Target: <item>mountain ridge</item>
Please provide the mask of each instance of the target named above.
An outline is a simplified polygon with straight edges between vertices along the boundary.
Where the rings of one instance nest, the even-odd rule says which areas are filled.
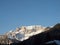
[[[17,39],[17,38],[21,38],[21,40],[20,41],[22,41],[26,39],[29,38],[28,36],[32,36],[42,32],[46,30],[45,29],[47,30],[46,27],[42,27],[41,25],[33,25],[33,26],[22,26],[21,28],[16,28],[16,30],[15,31],[11,31],[6,34],[7,35],[10,37],[12,36],[13,38],[16,38],[18,41],[19,39]],[[25,39],[22,39],[23,37],[26,37]],[[20,36],[20,37],[17,37],[17,36]],[[11,36],[9,36],[10,34]],[[17,37],[17,38],[16,37]]]
[[[5,34],[6,38],[3,39],[3,38],[0,37],[0,44],[13,44],[16,43],[16,44],[21,44],[21,45],[24,45],[28,43],[33,43],[31,45],[34,44],[33,42],[35,42],[36,44],[35,45],[37,44],[38,41],[42,42],[40,44],[44,43],[44,42],[48,42],[48,41],[55,40],[56,43],[56,40],[55,39],[59,39],[59,35],[60,35],[60,33],[59,33],[60,31],[59,30],[60,30],[60,23],[57,24],[54,26],[53,27],[43,27],[43,26],[37,26],[35,25],[35,26],[31,26],[32,27],[28,26],[28,29],[27,26],[24,26],[19,28],[16,28],[16,30],[15,31],[11,31]],[[7,41],[6,43],[4,42],[4,40]],[[35,39],[37,42],[34,41]],[[9,42],[8,41],[11,41],[11,43]],[[2,39],[3,41],[1,41]],[[28,45],[30,45],[30,44],[28,44]],[[7,40],[4,39],[7,39]],[[33,41],[33,42],[30,41]],[[7,41],[7,40],[9,40]],[[1,42],[3,42],[1,43]],[[4,35],[3,36],[4,36]],[[49,37],[49,38],[48,37]],[[38,39],[37,39],[38,38]],[[8,42],[8,43],[7,42]],[[38,43],[39,44],[39,43]],[[48,43],[47,44],[48,44]]]

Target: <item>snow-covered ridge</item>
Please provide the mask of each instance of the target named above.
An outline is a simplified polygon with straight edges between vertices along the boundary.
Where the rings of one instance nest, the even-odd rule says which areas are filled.
[[[46,29],[47,28],[40,25],[34,25],[32,26],[23,26],[19,28],[15,28],[17,29],[15,31],[11,31],[5,34],[9,35],[8,36],[8,38],[15,39],[21,41],[28,39],[29,37],[40,33],[45,31],[49,29],[50,28]]]

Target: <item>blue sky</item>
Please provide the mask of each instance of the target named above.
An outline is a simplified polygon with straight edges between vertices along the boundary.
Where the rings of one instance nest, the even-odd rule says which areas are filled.
[[[60,0],[0,0],[0,34],[2,34],[8,31],[13,30],[17,27],[19,27],[23,25],[38,25],[49,26],[53,25],[57,23],[60,23]]]

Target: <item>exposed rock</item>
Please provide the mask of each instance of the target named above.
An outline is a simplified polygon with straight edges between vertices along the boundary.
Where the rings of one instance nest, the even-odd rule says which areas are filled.
[[[8,38],[6,35],[0,35],[0,44],[11,44],[13,42],[9,39]]]

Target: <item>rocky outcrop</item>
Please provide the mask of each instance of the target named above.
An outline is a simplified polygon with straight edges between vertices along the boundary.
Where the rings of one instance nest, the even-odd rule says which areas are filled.
[[[11,44],[13,42],[9,39],[8,38],[6,35],[0,35],[0,44]]]
[[[5,35],[0,35],[0,45],[9,45],[13,43],[16,43],[21,42],[15,39],[11,39],[7,37],[9,36]]]

